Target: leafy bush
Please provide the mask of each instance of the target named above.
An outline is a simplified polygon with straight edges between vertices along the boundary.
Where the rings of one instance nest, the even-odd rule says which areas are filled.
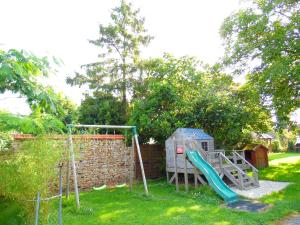
[[[28,221],[33,221],[34,208],[35,202],[33,201],[27,201],[35,199],[38,191],[40,191],[42,199],[53,195],[53,192],[57,192],[55,185],[58,181],[58,170],[57,166],[59,161],[62,160],[63,154],[63,143],[59,141],[50,140],[43,137],[22,142],[16,151],[10,151],[2,152],[0,156],[0,196],[18,202],[24,209],[27,213],[28,217]],[[41,211],[42,219],[46,219],[48,208],[46,203],[41,203]]]
[[[288,142],[288,149],[286,149],[290,152],[293,152],[294,150],[294,142],[290,140]]]
[[[4,132],[0,132],[0,151],[5,151],[9,150],[12,144],[12,140],[13,140],[12,136],[8,133]]]
[[[45,133],[61,133],[65,130],[65,125],[59,120],[52,115],[48,114],[41,114],[37,112],[29,116],[22,116],[14,115],[8,112],[2,111],[0,111],[0,129],[3,131],[16,131],[21,133],[39,135]]]
[[[272,144],[272,152],[277,153],[275,152],[280,152],[282,149],[282,147],[279,140],[274,140]]]

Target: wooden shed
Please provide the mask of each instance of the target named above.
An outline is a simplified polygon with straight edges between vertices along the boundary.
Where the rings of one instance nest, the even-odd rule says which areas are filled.
[[[248,145],[244,147],[245,157],[247,161],[257,168],[263,168],[268,167],[268,153],[269,149],[265,146],[261,144],[248,144]]]

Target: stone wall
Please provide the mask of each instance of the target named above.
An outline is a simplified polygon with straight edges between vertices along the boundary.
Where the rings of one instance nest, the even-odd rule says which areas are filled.
[[[135,157],[131,147],[126,147],[124,141],[124,136],[120,135],[73,135],[73,143],[75,155],[75,160],[77,173],[78,185],[80,190],[88,189],[106,184],[108,186],[113,186],[125,183],[129,183],[130,175],[131,173],[135,178]],[[14,149],[17,150],[20,143],[25,140],[32,139],[34,138],[30,135],[16,135],[14,143]],[[62,175],[63,173],[63,186],[66,187],[68,162],[63,160]],[[73,172],[70,165],[69,175],[70,173],[70,190],[74,191],[73,180]],[[49,136],[49,139],[66,140],[68,136]],[[66,157],[69,151],[68,146],[65,141],[60,142],[66,146]],[[56,183],[51,185],[57,190],[58,183]]]
[[[105,184],[109,186],[113,186],[125,183],[129,183],[131,173],[133,176],[133,180],[137,179],[141,179],[141,174],[140,165],[136,150],[133,152],[131,147],[126,147],[124,141],[124,136],[120,135],[72,135],[76,162],[77,176],[79,189],[83,190],[101,186]],[[147,180],[164,176],[164,169],[165,155],[164,146],[152,145],[140,145]],[[55,136],[50,136],[47,138],[58,140],[63,144],[66,149],[66,154],[63,158],[67,158],[69,150],[66,141],[67,139],[67,135],[57,135]],[[24,140],[29,140],[35,138],[30,135],[15,135],[14,149],[17,150],[20,143]],[[63,161],[62,173],[63,175],[63,186],[65,190],[67,180],[67,161]],[[74,191],[73,180],[73,172],[70,165],[69,175],[70,173],[70,190]],[[53,184],[55,191],[58,187],[58,183]]]
[[[129,183],[130,175],[130,170],[133,171],[132,174],[134,174],[134,167],[135,169],[134,160],[134,156],[131,156],[131,148],[125,146],[124,140],[102,139],[90,139],[86,140],[78,139],[74,141],[74,149],[76,157],[76,164],[78,183],[78,187],[81,189],[87,189],[93,187],[97,187],[105,184],[109,186],[112,186],[124,183]],[[71,172],[71,179],[72,177],[72,170]]]

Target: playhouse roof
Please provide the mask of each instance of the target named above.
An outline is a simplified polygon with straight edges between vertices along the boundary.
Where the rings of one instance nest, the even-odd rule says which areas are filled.
[[[185,137],[183,138],[194,139],[209,140],[213,140],[213,137],[212,137],[206,133],[201,129],[187,128],[178,128],[173,134],[173,135],[180,136]]]

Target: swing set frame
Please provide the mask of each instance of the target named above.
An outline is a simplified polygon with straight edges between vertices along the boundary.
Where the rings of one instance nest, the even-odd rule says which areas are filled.
[[[136,126],[111,125],[97,125],[73,124],[69,124],[67,125],[68,129],[68,145],[71,163],[71,165],[73,173],[74,186],[76,205],[77,208],[80,208],[80,200],[78,186],[77,178],[76,165],[75,159],[73,142],[72,133],[72,128],[80,128],[111,129],[120,129],[131,130],[132,134],[132,154],[134,154],[134,144],[136,145],[139,162],[142,175],[143,182],[145,195],[148,196],[149,194],[147,184],[142,157],[138,137]],[[69,194],[69,174],[67,174],[67,198]],[[130,177],[130,190],[132,190],[132,174]],[[67,166],[70,167],[70,165]]]

